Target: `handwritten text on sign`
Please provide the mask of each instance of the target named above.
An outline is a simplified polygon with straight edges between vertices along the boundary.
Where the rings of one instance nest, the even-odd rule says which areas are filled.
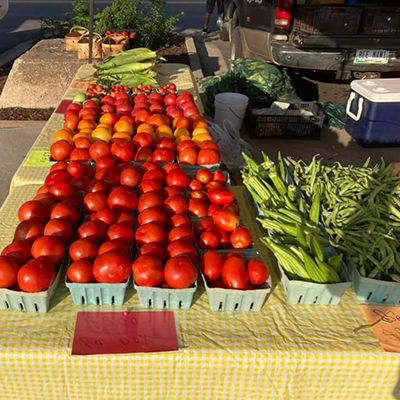
[[[170,311],[152,311],[148,312],[132,312],[128,313],[118,312],[78,312],[72,349],[72,355],[90,355],[153,352],[175,351],[179,349],[174,317],[174,313]]]
[[[395,352],[400,353],[400,308],[396,307],[367,305],[360,305],[361,310],[363,313],[366,320],[384,349],[389,352]]]

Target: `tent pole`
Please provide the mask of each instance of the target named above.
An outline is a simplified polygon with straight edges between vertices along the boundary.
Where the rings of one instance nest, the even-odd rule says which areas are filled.
[[[90,11],[89,18],[89,64],[92,64],[93,50],[93,32],[94,26],[93,28],[94,22],[94,0],[90,0],[90,6],[89,13]]]

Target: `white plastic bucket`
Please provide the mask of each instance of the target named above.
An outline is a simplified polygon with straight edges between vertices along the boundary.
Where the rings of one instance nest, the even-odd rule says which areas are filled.
[[[222,126],[225,120],[229,120],[238,131],[242,127],[246,111],[248,105],[249,99],[248,97],[242,94],[230,92],[225,93],[220,93],[215,96],[215,116],[214,120],[216,124]]]

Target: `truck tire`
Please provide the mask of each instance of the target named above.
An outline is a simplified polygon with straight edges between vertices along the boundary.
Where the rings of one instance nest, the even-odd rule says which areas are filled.
[[[223,41],[229,41],[229,22],[224,20],[221,26],[220,31],[220,39]]]
[[[243,58],[243,52],[241,36],[240,27],[236,26],[233,31],[232,37],[230,45],[230,58],[229,62],[230,66],[230,71],[232,68],[232,62],[237,59],[239,58]]]

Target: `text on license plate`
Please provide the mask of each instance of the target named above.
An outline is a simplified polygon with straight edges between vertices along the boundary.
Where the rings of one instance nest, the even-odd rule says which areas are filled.
[[[357,64],[387,64],[389,60],[389,51],[385,50],[375,50],[369,49],[367,50],[359,49],[356,51],[356,55],[354,63]]]

